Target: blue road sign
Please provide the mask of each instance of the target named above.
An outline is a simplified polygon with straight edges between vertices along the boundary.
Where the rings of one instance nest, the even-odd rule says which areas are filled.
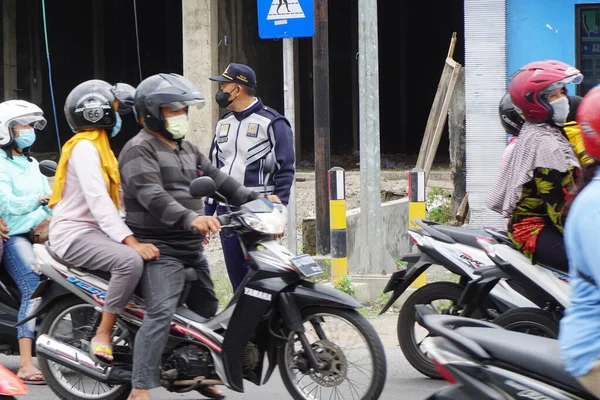
[[[258,12],[259,37],[263,39],[285,38],[310,37],[314,36],[314,11],[313,0],[257,0]]]

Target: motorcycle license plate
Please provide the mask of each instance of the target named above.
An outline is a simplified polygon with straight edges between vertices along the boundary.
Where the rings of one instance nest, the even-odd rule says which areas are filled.
[[[321,274],[323,271],[322,267],[313,259],[313,257],[307,254],[302,254],[294,257],[290,260],[292,264],[298,272],[302,275],[306,277],[310,277],[316,275]]]

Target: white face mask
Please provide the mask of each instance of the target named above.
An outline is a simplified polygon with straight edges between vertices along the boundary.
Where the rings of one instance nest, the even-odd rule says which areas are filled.
[[[564,125],[569,114],[570,110],[569,102],[567,97],[561,97],[549,103],[553,107],[554,111],[552,118],[557,125],[562,126]]]
[[[181,139],[185,137],[188,132],[189,127],[189,123],[187,114],[182,114],[172,117],[166,118],[167,125],[166,126],[166,130],[171,133],[174,139]]]

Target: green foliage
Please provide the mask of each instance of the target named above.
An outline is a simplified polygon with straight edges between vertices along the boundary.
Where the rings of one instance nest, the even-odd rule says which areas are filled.
[[[233,296],[233,291],[232,286],[227,273],[219,273],[212,276],[214,287],[215,293],[219,301],[219,309],[223,309],[228,305],[230,301]]]
[[[348,294],[352,296],[355,296],[356,292],[356,287],[351,281],[349,276],[345,275],[340,278],[337,282],[334,282],[334,288]]]
[[[448,223],[452,219],[451,202],[450,196],[446,195],[441,187],[432,187],[426,197],[427,219],[436,222],[444,224]]]

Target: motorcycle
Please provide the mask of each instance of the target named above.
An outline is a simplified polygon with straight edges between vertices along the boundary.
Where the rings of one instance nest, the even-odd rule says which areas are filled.
[[[427,400],[470,399],[487,399],[498,400],[529,399],[567,400],[597,399],[564,370],[561,361],[558,340],[519,332],[509,331],[493,323],[464,317],[434,314],[426,307],[418,304],[417,309],[420,322],[436,335],[426,339],[423,344],[426,352],[436,365],[440,373],[451,385],[438,390],[428,397]]]
[[[308,255],[294,255],[273,236],[283,233],[286,221],[286,206],[264,199],[256,199],[218,217],[224,233],[237,236],[241,242],[251,269],[228,305],[214,317],[205,320],[181,303],[174,316],[160,369],[161,384],[169,391],[177,393],[200,391],[206,386],[223,385],[236,392],[244,392],[244,380],[260,386],[266,384],[277,366],[286,389],[294,399],[332,398],[342,396],[366,400],[378,399],[382,392],[386,376],[386,361],[383,345],[372,325],[356,310],[363,306],[349,295],[330,287],[312,282],[311,278],[322,274],[322,268]],[[82,398],[98,400],[126,399],[131,389],[132,355],[135,337],[145,314],[144,300],[135,294],[118,319],[112,338],[114,361],[109,364],[95,362],[89,355],[89,343],[99,323],[108,281],[106,273],[82,269],[64,262],[46,245],[34,245],[40,271],[46,278],[31,297],[42,299],[34,313],[18,323],[24,323],[30,318],[44,315],[36,345],[40,367],[50,388],[62,399],[73,400]],[[215,190],[215,182],[210,177],[200,177],[191,182],[190,193],[197,198],[211,196],[223,202],[227,200]],[[185,299],[196,273],[186,268],[186,287],[180,298]]]
[[[383,314],[407,290],[412,282],[432,265],[441,265],[461,278],[458,283],[444,281],[429,283],[414,291],[403,304],[398,317],[397,332],[399,344],[404,355],[411,365],[424,375],[436,379],[442,379],[431,361],[420,348],[424,331],[416,322],[415,304],[429,304],[439,312],[492,320],[508,310],[525,307],[537,307],[531,301],[513,287],[502,280],[498,280],[490,287],[485,296],[478,297],[477,302],[468,303],[463,294],[469,282],[477,278],[477,270],[486,265],[494,265],[479,244],[478,237],[492,237],[491,233],[481,230],[447,226],[416,218],[415,223],[419,228],[409,228],[408,233],[420,252],[407,254],[400,259],[408,263],[407,268],[393,273],[383,291],[391,295],[379,314]]]
[[[570,303],[571,288],[569,284],[570,279],[568,273],[540,264],[536,264],[519,252],[513,244],[491,238],[481,238],[477,239],[481,247],[493,262],[496,268],[490,269],[489,277],[495,273],[497,277],[502,277],[505,281],[513,283],[524,291],[529,299],[535,303],[535,307],[523,307],[511,309],[495,318],[493,322],[508,329],[523,331],[552,338],[558,338],[559,322]],[[468,288],[466,292],[470,290],[478,292],[470,301],[476,303],[485,297],[485,290]],[[481,286],[482,282],[472,281],[473,288]],[[494,232],[494,238],[499,238],[498,234]],[[468,293],[464,295],[469,298]],[[493,233],[490,229],[486,230]]]
[[[21,301],[21,296],[17,286],[5,268],[0,268],[0,353],[6,355],[19,355],[19,348],[17,338],[17,330],[15,325],[18,321],[18,313]],[[45,177],[53,177],[56,169],[56,162],[49,160],[42,160],[39,164],[40,171]],[[39,203],[43,206],[47,204],[45,200]]]

